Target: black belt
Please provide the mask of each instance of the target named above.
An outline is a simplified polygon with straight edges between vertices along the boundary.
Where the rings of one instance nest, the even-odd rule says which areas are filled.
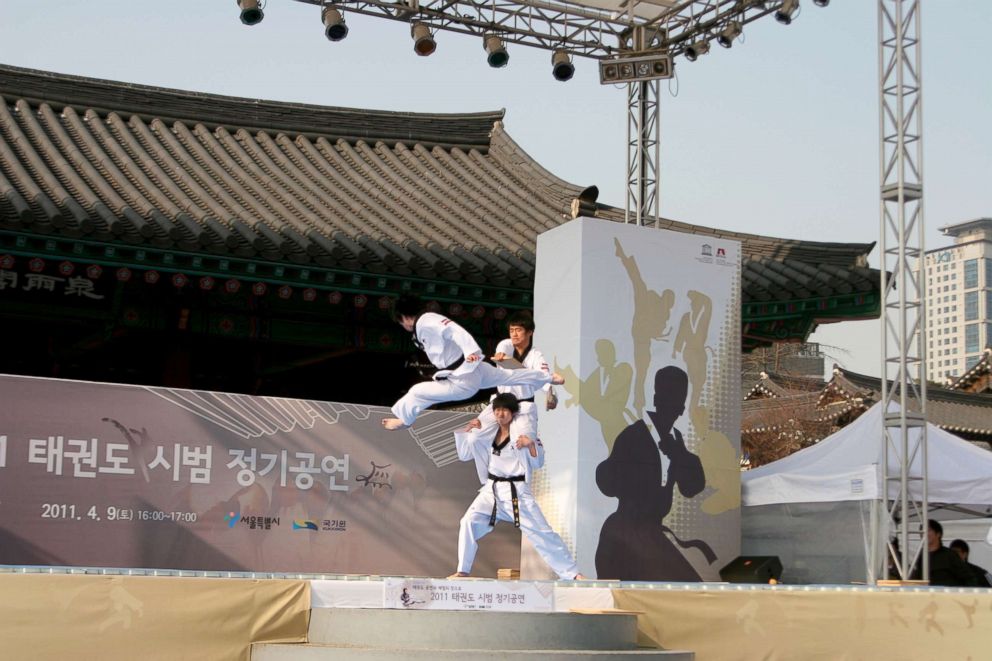
[[[462,365],[465,361],[465,357],[463,356],[456,361],[438,371],[447,370],[453,371]],[[435,377],[435,380],[445,380],[451,375],[446,375],[439,377]]]
[[[488,477],[493,483],[494,505],[491,515],[489,525],[493,527],[496,525],[498,502],[499,498],[496,488],[497,483],[502,482],[510,482],[512,504],[514,519],[514,524],[516,528],[520,528],[518,496],[515,483],[525,481],[525,475],[520,475],[508,477],[495,476],[489,472]]]
[[[517,402],[525,402],[534,403],[535,399],[534,396],[532,396],[528,398],[518,398]]]

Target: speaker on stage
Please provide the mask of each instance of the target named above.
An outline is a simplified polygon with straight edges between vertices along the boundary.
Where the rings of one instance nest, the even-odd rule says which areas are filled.
[[[781,562],[777,556],[739,556],[720,571],[721,580],[733,583],[768,583],[780,581],[783,568]]]

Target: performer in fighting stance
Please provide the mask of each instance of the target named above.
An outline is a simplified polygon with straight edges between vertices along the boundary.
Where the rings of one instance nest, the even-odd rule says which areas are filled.
[[[502,340],[497,346],[493,359],[496,363],[510,357],[521,363],[526,369],[538,370],[550,375],[551,371],[542,353],[533,347],[533,338],[535,327],[532,315],[525,311],[519,311],[512,314],[508,320],[509,338]],[[529,385],[501,385],[496,389],[501,393],[512,393],[519,401],[519,414],[529,418],[532,427],[536,432],[538,421],[537,406],[534,401],[537,388]],[[557,396],[550,382],[543,386],[546,396],[546,409],[551,410],[557,407]],[[483,427],[496,425],[491,403],[478,415]]]
[[[480,429],[477,418],[464,431],[455,433],[458,456],[461,461],[474,460],[482,488],[460,521],[458,547],[458,571],[450,577],[468,577],[477,552],[479,540],[493,530],[497,520],[513,522],[530,541],[538,553],[561,579],[584,579],[563,540],[548,524],[529,488],[532,471],[540,468],[544,461],[544,450],[525,415],[518,415],[518,401],[511,393],[500,393],[492,401],[493,414],[497,421],[496,425]]]
[[[464,328],[441,314],[423,311],[422,302],[415,296],[404,295],[394,304],[394,318],[406,331],[414,333],[413,342],[424,351],[430,361],[438,370],[431,381],[416,384],[391,408],[395,417],[383,419],[382,424],[388,431],[409,427],[423,410],[433,404],[469,398],[481,389],[505,385],[525,385],[539,387],[548,383],[561,384],[565,381],[558,375],[530,369],[509,370],[496,367],[483,361],[483,354],[478,344]]]

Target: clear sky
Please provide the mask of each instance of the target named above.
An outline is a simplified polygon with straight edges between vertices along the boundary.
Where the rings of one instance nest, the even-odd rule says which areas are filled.
[[[250,28],[240,24],[235,0],[89,0],[80,3],[45,0],[0,0],[0,63],[108,79],[238,96],[349,107],[426,112],[470,112],[506,109],[506,130],[526,151],[553,173],[577,185],[599,185],[601,202],[625,206],[626,90],[599,84],[596,61],[578,58],[575,78],[563,84],[551,78],[549,52],[511,44],[509,65],[500,71],[488,68],[480,39],[451,33],[439,33],[437,53],[427,58],[416,57],[406,24],[346,13],[350,36],[337,44],[324,39],[317,7],[288,0],[268,0],[263,23]],[[879,233],[878,168],[878,33],[876,0],[834,0],[824,9],[802,0],[800,15],[787,27],[769,18],[749,25],[730,51],[715,46],[696,62],[676,61],[677,78],[662,87],[661,215],[700,225],[787,238],[850,242],[876,242]],[[992,214],[992,80],[987,32],[992,20],[990,0],[921,0],[922,16],[925,216],[928,249],[946,244],[938,227]],[[839,347],[831,352],[849,369],[877,375],[880,371],[878,322],[866,321],[823,326],[811,339]]]

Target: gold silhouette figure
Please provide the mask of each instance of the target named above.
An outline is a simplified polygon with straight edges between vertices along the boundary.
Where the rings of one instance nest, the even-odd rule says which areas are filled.
[[[625,253],[618,239],[615,239],[616,255],[624,266],[633,288],[634,310],[631,330],[634,352],[635,382],[633,403],[637,420],[642,416],[645,404],[645,388],[646,376],[650,366],[652,340],[666,340],[672,331],[668,326],[669,317],[676,298],[672,290],[666,288],[661,294],[648,288],[641,275],[635,259]]]
[[[691,390],[688,406],[690,411],[699,406],[703,388],[707,377],[707,364],[706,345],[712,313],[712,302],[709,296],[691,289],[687,294],[691,309],[682,316],[673,346],[672,359],[681,351],[689,379]]]
[[[737,482],[739,478],[739,460],[735,449],[727,437],[717,430],[710,429],[709,409],[700,405],[702,394],[707,378],[707,341],[712,313],[712,301],[710,297],[696,290],[690,290],[687,294],[691,308],[681,318],[673,347],[672,358],[676,358],[680,352],[685,363],[691,389],[687,407],[698,442],[698,452],[707,480],[707,485],[714,490],[703,502],[701,508],[707,514],[717,514],[740,507],[740,494]]]
[[[697,452],[703,465],[707,486],[714,490],[702,501],[701,510],[706,513],[714,515],[740,507],[740,492],[738,484],[740,469],[738,454],[729,440],[722,432],[709,428],[709,410],[705,407],[700,406],[690,410],[690,418],[699,443]]]
[[[564,388],[570,397],[565,402],[566,407],[578,405],[600,424],[603,438],[610,451],[618,434],[632,421],[636,419],[626,406],[630,394],[632,371],[630,364],[617,362],[615,345],[609,339],[598,339],[595,348],[599,365],[586,379],[581,381],[570,366],[560,367],[555,361],[554,370],[565,378]]]

